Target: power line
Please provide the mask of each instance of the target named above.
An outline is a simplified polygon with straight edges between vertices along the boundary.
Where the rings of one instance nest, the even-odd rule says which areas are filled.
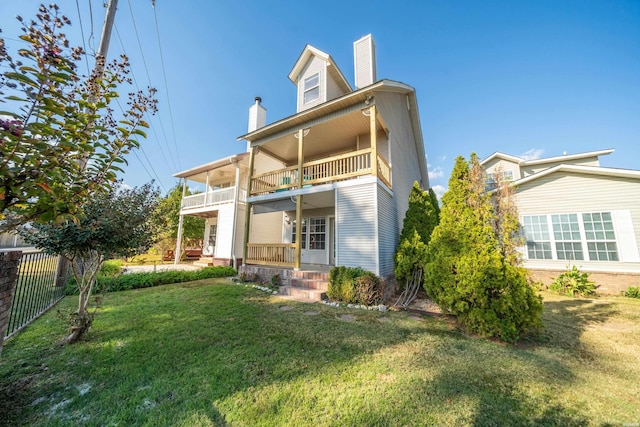
[[[151,127],[153,133],[167,168],[172,169],[168,162],[167,157],[158,137],[155,132],[155,128]],[[122,51],[126,56],[126,51],[122,40],[119,33],[117,25],[115,25],[116,35],[121,46]],[[137,90],[140,91],[140,88],[137,82],[133,69],[131,67],[131,72],[132,78]],[[169,155],[171,150],[169,148],[165,133],[165,144],[167,148]],[[146,111],[146,115],[148,122],[152,122],[150,116]],[[174,161],[173,166],[173,170],[177,170],[177,168]],[[160,126],[164,133],[161,120],[159,120]],[[149,83],[151,86],[151,82],[149,79]],[[146,68],[146,62],[145,64],[145,70]],[[147,76],[149,76],[148,73],[147,71]],[[170,156],[172,160],[174,159]],[[144,63],[144,56],[143,61]]]
[[[173,140],[176,152],[176,158],[179,166],[180,164],[179,153],[177,145],[177,139],[175,135],[175,129],[172,111],[169,93],[167,81],[165,64],[164,63],[162,47],[160,40],[160,35],[157,16],[155,5],[155,1],[152,2],[154,12],[154,16],[159,49],[163,73],[165,88],[167,95],[167,103],[169,108],[171,127],[172,128]]]
[[[90,68],[87,55],[87,49],[84,34],[83,24],[78,0],[76,0],[76,4],[79,21],[80,28],[81,32],[83,47],[83,48],[85,52],[84,56],[87,68],[87,70],[90,70]]]

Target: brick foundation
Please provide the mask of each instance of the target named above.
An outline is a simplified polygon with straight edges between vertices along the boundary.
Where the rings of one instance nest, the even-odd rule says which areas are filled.
[[[593,272],[586,270],[580,270],[589,274],[589,280],[594,282],[597,287],[596,292],[605,295],[619,295],[633,285],[635,287],[640,286],[640,273],[619,273],[613,272],[609,273],[597,272]],[[537,281],[541,281],[548,286],[556,278],[566,270],[553,270],[529,269],[533,280]]]
[[[17,279],[19,263],[22,255],[22,251],[11,251],[9,252],[0,252],[0,353],[2,352],[4,337],[7,330],[13,295]]]

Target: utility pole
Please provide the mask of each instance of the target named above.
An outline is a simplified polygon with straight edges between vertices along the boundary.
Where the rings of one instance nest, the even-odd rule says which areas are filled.
[[[107,10],[102,30],[99,47],[96,55],[103,58],[106,63],[106,60],[111,36],[111,32],[113,25],[117,8],[118,0],[109,0],[107,7]],[[95,71],[100,75],[102,74],[104,67],[104,63],[96,62]]]

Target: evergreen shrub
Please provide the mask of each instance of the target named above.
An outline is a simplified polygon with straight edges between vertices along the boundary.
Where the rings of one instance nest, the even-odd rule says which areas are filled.
[[[630,287],[624,292],[624,296],[632,298],[639,298],[640,300],[640,286],[636,287]]]

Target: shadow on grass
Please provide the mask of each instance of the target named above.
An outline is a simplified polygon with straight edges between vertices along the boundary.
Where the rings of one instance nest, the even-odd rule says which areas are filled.
[[[272,299],[239,286],[215,286],[184,284],[109,295],[86,342],[66,348],[53,348],[39,360],[27,359],[28,348],[21,351],[11,378],[30,378],[22,384],[12,384],[0,379],[0,395],[4,400],[0,424],[60,424],[85,421],[91,424],[162,424],[225,425],[228,421],[216,406],[218,402],[236,394],[302,378],[337,377],[363,357],[427,337],[443,347],[436,350],[451,356],[451,362],[439,362],[435,375],[413,387],[412,392],[435,396],[432,403],[434,412],[456,411],[456,401],[472,399],[476,409],[465,418],[467,425],[583,425],[586,421],[577,414],[527,395],[521,376],[525,373],[538,376],[534,382],[570,383],[574,378],[559,359],[549,359],[538,353],[467,338],[442,322],[435,320],[379,322],[382,313],[312,306],[317,315],[304,315],[311,306]],[[549,325],[542,346],[577,347],[584,327],[591,322],[603,322],[611,312],[611,307],[584,300],[564,300],[545,303],[545,320]],[[353,413],[350,425],[392,425],[395,419],[382,409]],[[409,358],[410,367],[432,362],[430,353]],[[337,316],[347,312],[353,314],[355,322],[343,322]],[[478,357],[478,342],[490,350],[486,356]],[[83,383],[92,387],[85,395],[76,390]],[[246,400],[246,406],[257,412],[260,406]],[[277,408],[282,402],[268,402]]]

